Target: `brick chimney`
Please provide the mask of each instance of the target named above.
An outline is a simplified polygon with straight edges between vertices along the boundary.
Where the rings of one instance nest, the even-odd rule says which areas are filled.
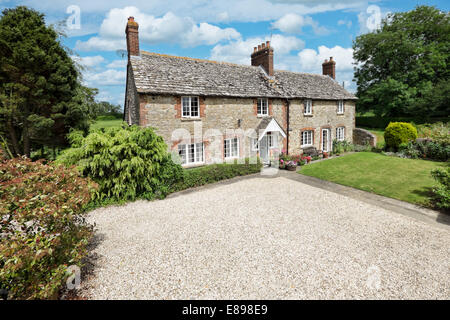
[[[322,65],[323,71],[323,75],[327,75],[334,79],[336,75],[335,70],[336,63],[333,59],[331,56],[329,61],[326,59],[324,63]]]
[[[138,31],[139,27],[138,23],[134,21],[134,17],[130,16],[128,20],[125,32],[126,34],[127,48],[128,54],[128,58],[130,58],[130,56],[139,56],[140,54],[139,43],[139,35]]]
[[[274,74],[273,53],[273,49],[270,45],[270,41],[265,41],[267,42],[263,43],[257,47],[254,47],[254,51],[251,55],[251,65],[253,66],[257,66],[261,65],[265,70],[269,76],[273,76]]]

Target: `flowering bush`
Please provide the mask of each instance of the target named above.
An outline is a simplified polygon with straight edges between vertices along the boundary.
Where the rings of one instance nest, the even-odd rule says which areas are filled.
[[[81,177],[76,169],[22,159],[14,159],[0,162],[0,289],[6,289],[9,293],[9,299],[41,299],[56,298],[61,285],[68,277],[67,271],[68,265],[78,265],[86,252],[86,248],[92,229],[85,221],[82,208],[91,200],[91,195],[96,186],[90,180]]]
[[[302,160],[306,162],[306,163],[310,163],[312,159],[312,157],[310,156],[302,156],[301,159]]]

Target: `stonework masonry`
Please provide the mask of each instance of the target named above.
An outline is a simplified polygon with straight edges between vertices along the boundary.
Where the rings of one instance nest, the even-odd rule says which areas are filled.
[[[262,119],[255,114],[256,98],[200,97],[200,119],[181,118],[181,96],[139,94],[140,109],[139,116],[139,125],[153,127],[158,134],[162,136],[170,149],[176,149],[182,138],[182,132],[196,142],[205,142],[205,152],[208,164],[210,159],[209,155],[211,151],[206,148],[215,145],[220,154],[223,149],[223,142],[224,136],[231,137],[227,130],[238,130],[240,143],[240,156],[249,156],[250,144],[250,139],[244,136],[245,131],[249,129],[255,130]],[[314,130],[314,145],[319,151],[321,147],[321,128],[331,128],[331,140],[336,139],[336,127],[345,126],[345,140],[352,142],[355,117],[355,108],[354,101],[345,101],[345,111],[343,115],[337,115],[337,101],[331,101],[313,100],[313,116],[307,116],[303,114],[304,107],[303,100],[290,100],[289,115],[289,154],[301,154],[301,133],[305,128]],[[269,99],[269,106],[270,114],[287,133],[287,104],[285,99]],[[280,144],[281,148],[286,148],[286,138]],[[207,140],[204,136],[215,137]],[[195,127],[198,131],[195,137]]]

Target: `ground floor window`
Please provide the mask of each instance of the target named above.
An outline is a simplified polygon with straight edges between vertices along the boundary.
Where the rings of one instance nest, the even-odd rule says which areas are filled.
[[[178,145],[178,152],[181,160],[181,164],[183,165],[188,164],[199,164],[204,163],[204,144],[202,143],[196,143],[192,144],[188,144]]]
[[[225,158],[232,158],[239,157],[239,143],[238,138],[233,138],[231,139],[225,139],[224,142],[224,154]]]
[[[302,131],[301,136],[301,145],[302,147],[306,146],[310,146],[313,145],[313,132],[312,130],[308,130],[306,131]]]
[[[345,140],[345,127],[339,127],[337,128],[336,129],[336,138],[338,141],[342,141]]]

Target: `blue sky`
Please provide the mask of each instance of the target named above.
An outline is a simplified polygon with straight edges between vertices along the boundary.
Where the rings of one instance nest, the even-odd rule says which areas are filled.
[[[59,24],[68,36],[62,40],[65,45],[73,51],[73,58],[85,67],[83,74],[85,84],[100,89],[97,99],[123,105],[125,88],[126,58],[121,58],[118,51],[126,48],[124,31],[127,17],[132,15],[140,25],[140,42],[141,50],[161,53],[245,64],[250,64],[250,54],[255,46],[266,40],[271,40],[275,51],[275,68],[300,72],[320,73],[323,60],[332,56],[336,60],[337,81],[344,82],[347,89],[354,92],[352,57],[352,42],[358,35],[372,31],[387,13],[411,10],[417,5],[432,5],[449,12],[450,2],[445,0],[366,1],[358,0],[197,0],[190,1],[170,0],[131,0],[127,1],[113,0],[106,1],[98,0],[26,0],[20,1],[0,0],[0,9],[23,5],[31,7],[44,13],[48,24]]]

